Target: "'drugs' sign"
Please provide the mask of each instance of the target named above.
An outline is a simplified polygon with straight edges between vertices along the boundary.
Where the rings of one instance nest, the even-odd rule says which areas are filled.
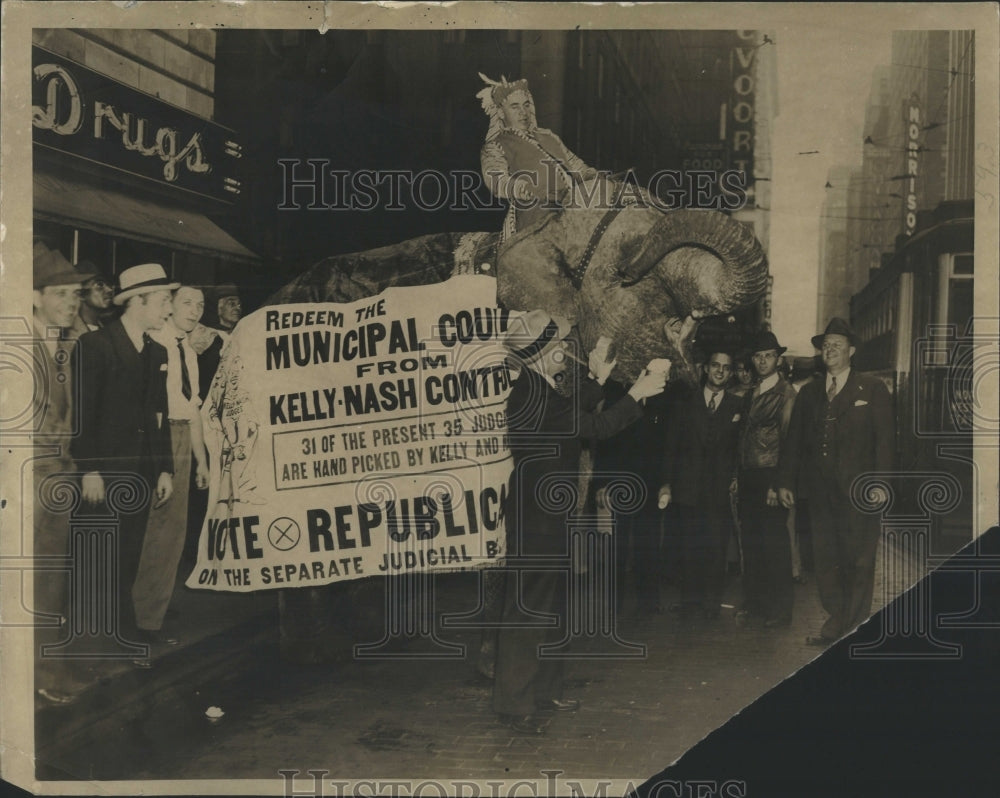
[[[387,289],[383,294],[351,304],[291,304],[264,308],[242,319],[231,337],[201,415],[212,464],[208,509],[201,533],[197,566],[187,586],[236,591],[311,586],[376,575],[489,566],[503,552],[504,510],[512,464],[506,438],[506,401],[512,383],[499,339],[507,327],[507,313],[495,308],[495,280],[480,276],[460,276],[438,285]]]

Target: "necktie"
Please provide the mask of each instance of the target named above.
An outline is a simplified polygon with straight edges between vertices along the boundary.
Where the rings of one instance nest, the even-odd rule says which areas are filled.
[[[717,394],[712,392],[708,406],[708,410],[710,413],[714,413],[716,409],[716,398]]]
[[[831,379],[831,383],[827,390],[827,394],[828,402],[832,402],[837,394],[837,383],[836,378],[834,375]]]
[[[186,358],[183,344],[184,338],[180,337],[176,339],[180,357],[181,371],[181,390],[182,394],[186,400],[190,400],[192,395],[191,384],[186,362]]]

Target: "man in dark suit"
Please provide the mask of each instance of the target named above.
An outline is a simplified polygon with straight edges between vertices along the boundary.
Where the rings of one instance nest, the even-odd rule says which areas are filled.
[[[814,564],[821,603],[829,616],[817,636],[806,638],[809,645],[827,645],[853,630],[869,617],[873,591],[876,548],[879,538],[878,517],[860,512],[851,499],[851,484],[861,473],[890,472],[895,423],[888,391],[880,379],[852,370],[851,363],[858,341],[846,320],[833,318],[823,334],[812,338],[813,345],[821,351],[827,375],[802,387],[795,405],[779,471],[779,496],[786,507],[794,506],[796,497],[809,497]],[[884,491],[878,488],[868,498],[878,505],[888,501]]]
[[[590,368],[598,380],[579,380],[578,396],[566,389],[570,356],[566,339],[570,329],[568,322],[554,319],[543,311],[532,311],[512,324],[507,344],[519,373],[508,400],[509,441],[515,465],[505,513],[510,555],[547,556],[556,558],[551,570],[509,571],[501,630],[498,638],[494,690],[494,708],[504,722],[522,733],[541,734],[544,730],[535,717],[538,710],[573,711],[580,702],[562,699],[564,659],[539,657],[539,645],[559,643],[565,631],[565,620],[558,627],[518,626],[516,621],[524,619],[523,609],[565,618],[567,605],[566,562],[569,553],[566,514],[545,507],[536,494],[537,485],[550,473],[577,474],[580,468],[581,440],[587,438],[605,439],[641,417],[640,400],[663,392],[666,374],[645,374],[634,383],[626,397],[604,412],[592,412],[604,394],[601,387],[614,364],[590,357]]]
[[[726,392],[725,387],[731,376],[732,356],[724,352],[714,352],[702,367],[705,377],[704,385],[675,404],[667,413],[667,434],[658,504],[661,510],[673,503],[677,512],[681,586],[680,600],[671,610],[701,609],[706,619],[718,618],[725,579],[727,547],[732,531],[729,496],[735,477],[737,447],[742,400]]]
[[[617,517],[614,534],[615,554],[615,608],[620,617],[624,613],[629,592],[635,595],[634,613],[641,616],[657,613],[660,609],[660,585],[663,580],[664,565],[661,541],[662,513],[657,506],[657,491],[659,487],[669,405],[669,386],[666,392],[642,402],[642,416],[634,423],[610,438],[595,444],[594,473],[595,503],[599,509],[607,509],[606,491],[615,474],[629,474],[639,479],[645,487],[646,498],[637,510]],[[627,394],[624,385],[608,380],[604,407],[609,408]]]
[[[160,264],[143,264],[122,271],[114,303],[125,308],[121,318],[101,329],[81,335],[73,377],[80,399],[80,434],[73,440],[72,453],[82,477],[82,493],[85,500],[98,505],[105,503],[105,478],[112,473],[140,476],[160,504],[170,499],[173,468],[166,389],[167,350],[148,336],[148,331],[161,328],[171,314],[171,291],[180,285],[169,282]],[[119,630],[128,639],[136,639],[131,594],[151,502],[147,501],[119,517],[118,538],[119,562],[118,587]],[[148,658],[134,661],[138,667],[149,667]]]

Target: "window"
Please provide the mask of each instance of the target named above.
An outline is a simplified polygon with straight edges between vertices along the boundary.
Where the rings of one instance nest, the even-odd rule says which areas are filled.
[[[954,325],[957,335],[963,335],[973,315],[974,307],[974,259],[972,253],[944,254],[939,257],[939,290],[937,314],[938,323]]]

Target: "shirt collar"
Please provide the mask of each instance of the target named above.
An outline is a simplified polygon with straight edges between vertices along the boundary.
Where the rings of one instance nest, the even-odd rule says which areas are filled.
[[[846,383],[849,377],[851,370],[850,366],[836,376],[838,393]],[[832,383],[833,375],[828,373],[826,376],[826,386],[828,390]]]
[[[713,391],[707,384],[703,388],[703,394],[706,405],[711,401],[711,397],[715,395],[717,404],[721,401],[722,395],[724,393],[724,389],[720,389],[717,391]]]
[[[37,314],[33,314],[33,322],[36,338],[42,341],[51,354],[55,354],[58,348],[59,338],[54,336],[50,336],[49,332],[55,325],[47,325],[40,320]],[[59,334],[62,335],[61,329]]]
[[[771,375],[760,382],[758,388],[758,394],[762,394],[772,388],[777,384],[780,377],[780,373],[776,372]]]

